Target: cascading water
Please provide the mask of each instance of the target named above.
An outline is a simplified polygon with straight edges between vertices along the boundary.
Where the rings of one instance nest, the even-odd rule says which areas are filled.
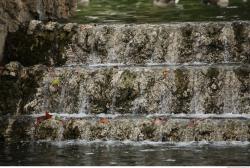
[[[222,24],[190,23],[154,25],[100,25],[96,26],[78,25],[77,33],[72,36],[72,40],[63,53],[64,62],[60,59],[62,66],[57,66],[43,71],[43,77],[36,86],[35,96],[31,96],[24,104],[27,114],[39,114],[44,115],[45,110],[59,117],[45,122],[41,126],[35,127],[35,139],[46,139],[54,133],[63,132],[61,139],[87,139],[91,140],[100,139],[128,140],[173,141],[236,141],[240,140],[248,141],[249,119],[249,94],[248,90],[249,80],[249,63],[247,63],[249,47],[247,40],[241,40],[227,33],[237,31],[237,24],[226,23]],[[50,26],[36,26],[32,26],[34,33],[42,28]],[[242,26],[247,30],[249,30],[249,22],[238,23]],[[243,31],[244,37],[248,37],[248,31]],[[226,31],[220,31],[223,27],[227,27]],[[31,129],[30,125],[22,129]],[[63,124],[64,130],[59,129]],[[237,131],[243,127],[244,131]],[[66,119],[61,121],[60,116]],[[89,28],[83,30],[83,26]]]
[[[80,101],[79,106],[80,104],[79,108],[79,112],[77,112],[81,115],[83,115],[83,116],[88,114],[89,112],[90,107],[89,106],[89,98],[85,93],[85,89],[84,91],[83,85],[80,85],[79,100],[80,100],[79,103]]]
[[[224,62],[227,63],[229,62],[230,58],[229,59],[230,55],[229,50],[228,40],[226,36],[223,36],[224,44]]]

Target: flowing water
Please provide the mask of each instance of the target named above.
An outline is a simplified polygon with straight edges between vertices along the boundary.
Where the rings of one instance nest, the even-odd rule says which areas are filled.
[[[80,23],[160,23],[182,21],[221,21],[244,20],[250,20],[249,10],[250,12],[250,1],[244,2],[241,0],[231,0],[228,6],[223,8],[216,6],[207,6],[202,4],[200,0],[181,0],[177,5],[173,6],[169,6],[165,8],[157,7],[153,5],[153,0],[91,0],[88,6],[79,7],[77,14],[72,18],[72,21]]]
[[[38,104],[32,117],[43,115],[44,111],[48,111],[55,116],[65,119],[76,119],[74,130],[73,124],[59,128],[56,140],[63,140],[63,131],[72,130],[75,134],[79,128],[83,130],[83,139],[89,135],[91,128],[97,128],[97,136],[99,127],[93,127],[89,124],[85,125],[85,119],[100,126],[100,122],[91,119],[98,117],[108,118],[111,126],[109,132],[104,125],[99,135],[117,136],[121,137],[118,131],[132,128],[127,123],[129,117],[134,118],[129,122],[135,126],[130,130],[136,134],[130,137],[134,139],[140,138],[141,133],[137,122],[142,123],[151,116],[156,118],[164,116],[169,118],[185,120],[181,128],[187,132],[179,132],[174,122],[164,129],[172,128],[176,130],[168,134],[171,143],[171,137],[179,137],[183,142],[173,144],[158,142],[141,142],[123,141],[119,142],[109,141],[97,141],[98,137],[89,142],[83,140],[52,142],[25,142],[0,144],[0,165],[106,165],[160,165],[250,165],[250,144],[242,142],[231,142],[235,140],[249,140],[249,135],[247,122],[250,118],[248,104],[237,100],[247,100],[248,92],[241,89],[249,81],[247,75],[239,75],[238,71],[248,73],[249,64],[242,70],[239,63],[244,62],[244,58],[233,58],[231,54],[238,41],[230,41],[230,31],[236,31],[228,24],[218,36],[222,39],[214,39],[222,42],[222,48],[215,59],[210,54],[209,48],[205,48],[205,52],[201,52],[203,44],[203,35],[210,34],[201,27],[195,27],[193,31],[202,34],[197,38],[190,35],[190,38],[197,39],[190,45],[196,55],[183,60],[179,52],[182,44],[189,43],[181,34],[189,34],[182,24],[182,29],[172,29],[172,26],[154,27],[136,26],[128,29],[121,26],[108,28],[104,26],[89,29],[86,35],[85,30],[79,35],[78,40],[92,39],[86,45],[90,48],[78,48],[82,45],[74,44],[66,52],[70,59],[69,64],[58,68],[44,76],[44,85],[39,90],[39,97],[33,102],[41,102],[40,108]],[[152,0],[90,0],[89,6],[79,7],[77,13],[70,21],[80,23],[157,23],[193,21],[219,21],[250,20],[250,0],[230,0],[229,7],[207,6],[196,0],[181,0],[179,4],[163,8],[153,6]],[[195,139],[189,128],[188,119],[201,125],[190,126],[197,128],[196,138],[214,140],[213,144],[205,142],[186,142]],[[126,44],[120,35],[126,34],[126,30],[132,30],[141,28],[142,32],[135,32],[137,36],[130,42],[130,36],[125,37]],[[159,33],[158,43],[153,40],[148,42],[147,38],[154,39],[155,35],[152,30],[164,30],[171,33]],[[166,38],[171,39],[167,48],[162,48],[154,44],[160,43]],[[163,127],[156,131],[157,139],[163,140]],[[57,80],[61,83],[61,89],[51,87],[51,82]],[[10,134],[14,121],[11,121],[5,133]],[[154,51],[152,55],[144,58],[139,56],[148,54],[143,51]],[[141,48],[138,44],[147,41],[150,46],[145,45]],[[215,142],[222,140],[232,140],[229,145],[225,142]],[[207,53],[207,57],[197,58],[200,54]],[[212,119],[202,125],[203,118]],[[214,119],[217,126],[207,124]],[[120,118],[124,122],[116,122],[112,119]],[[229,119],[220,125],[220,119]],[[210,63],[218,62],[215,66],[210,67]],[[114,30],[113,34],[107,34],[108,30]],[[249,36],[246,32],[242,32],[244,36]],[[123,92],[131,93],[124,96]],[[189,50],[189,45],[183,48]],[[86,56],[86,60],[80,57]],[[130,96],[132,100],[126,100]],[[222,132],[225,137],[221,138]],[[96,47],[96,43],[101,45]],[[184,94],[174,94],[180,92]],[[188,107],[190,111],[185,111]],[[53,127],[48,128],[57,129]]]
[[[96,166],[103,165],[157,165],[159,166],[164,165],[211,165],[249,165],[250,163],[249,159],[250,155],[250,146],[247,144],[240,146],[236,144],[228,145],[221,143],[210,145],[206,143],[202,144],[193,143],[185,144],[187,143],[173,144],[155,144],[147,142],[136,143],[126,142],[123,143],[119,142],[94,142],[90,143],[86,142],[68,141],[66,142],[57,142],[52,143],[48,142],[22,143],[14,143],[7,145],[0,144],[1,149],[0,152],[0,165],[73,165],[89,166],[98,165]]]

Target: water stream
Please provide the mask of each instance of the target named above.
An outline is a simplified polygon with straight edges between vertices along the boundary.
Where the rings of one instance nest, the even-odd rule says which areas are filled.
[[[202,47],[203,35],[199,36],[196,42],[182,37],[183,33],[188,35],[190,30],[169,29],[169,27],[144,27],[128,25],[109,28],[101,25],[90,29],[85,37],[85,30],[79,34],[78,40],[86,40],[89,47],[85,54],[85,47],[81,49],[79,44],[71,44],[66,53],[69,57],[68,64],[58,67],[53,67],[44,75],[43,82],[37,90],[37,95],[32,102],[38,102],[33,111],[23,116],[29,118],[42,116],[46,110],[54,117],[43,126],[30,126],[35,130],[33,135],[38,137],[37,141],[0,143],[0,165],[89,165],[142,165],[146,166],[155,165],[250,165],[249,122],[250,116],[247,102],[249,93],[241,88],[248,84],[249,64],[231,55],[237,41],[233,41],[231,36],[235,31],[231,26],[220,33],[217,40],[222,42],[220,48],[215,41],[204,45],[222,49],[212,56],[209,49],[205,56]],[[250,20],[250,1],[230,0],[229,6],[222,8],[215,6],[207,6],[196,0],[181,0],[177,5],[161,8],[154,6],[152,0],[90,0],[89,6],[79,7],[76,15],[71,18],[70,22],[85,23],[158,23],[193,21],[217,21]],[[20,130],[14,127],[16,120],[11,119],[4,134],[11,135],[13,128],[22,133],[28,132],[31,127],[24,125]],[[199,51],[197,55],[185,56],[177,53],[188,50],[195,47],[194,52]],[[140,29],[134,32],[138,37],[131,34],[131,38],[123,38],[128,42],[120,41],[127,33],[135,29]],[[163,43],[166,38],[170,41],[166,55],[164,47],[156,48]],[[39,141],[45,134],[44,139],[50,139],[53,134],[57,135],[54,141]],[[41,18],[43,17],[42,2],[37,6]],[[198,35],[201,29],[196,29],[190,32]],[[159,30],[158,34],[147,30]],[[178,47],[190,42],[190,46]],[[204,40],[214,40],[212,36]],[[164,35],[163,29],[170,33]],[[159,41],[154,41],[156,35]],[[245,42],[242,46],[249,44]],[[71,141],[67,139],[77,139]]]
[[[120,1],[114,0],[91,0],[88,6],[79,7],[77,14],[72,18],[72,22],[85,23],[162,23],[166,22],[189,21],[216,21],[245,20],[249,20],[250,18],[249,12],[250,8],[250,4],[249,0],[245,2],[242,0],[230,0],[229,6],[222,8],[215,6],[207,6],[202,4],[200,0],[182,0],[175,6],[171,6],[164,8],[157,7],[153,5],[153,0],[124,0]]]
[[[138,165],[151,166],[168,166],[186,165],[194,166],[207,165],[212,166],[221,165],[228,166],[239,165],[237,166],[249,165],[250,150],[250,146],[246,144],[240,145],[234,144],[228,145],[225,143],[216,143],[212,145],[207,143],[202,143],[198,144],[194,143],[164,144],[141,142],[143,143],[134,143],[126,142],[124,143],[108,141],[110,142],[91,142],[93,143],[74,141],[68,141],[66,142],[58,142],[54,143],[42,142],[29,143],[25,142],[21,143],[4,144],[0,144],[0,165],[33,165],[31,166],[62,165],[66,166],[68,165],[75,166],[79,165],[84,166],[98,166],[102,165],[105,166],[109,165],[132,166]]]

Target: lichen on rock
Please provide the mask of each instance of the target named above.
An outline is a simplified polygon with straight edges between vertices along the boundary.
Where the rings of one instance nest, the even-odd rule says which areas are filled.
[[[39,124],[35,129],[35,139],[46,140],[60,140],[62,139],[63,131],[63,126],[62,122],[57,120],[51,119],[47,120],[46,120]]]

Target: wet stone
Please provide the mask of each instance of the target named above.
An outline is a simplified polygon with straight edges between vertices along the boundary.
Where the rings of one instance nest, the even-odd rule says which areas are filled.
[[[35,139],[46,140],[61,140],[62,138],[63,130],[63,126],[62,122],[57,120],[51,119],[44,121],[35,128]]]
[[[43,82],[39,83],[39,87],[36,94],[40,95],[25,105],[26,109],[36,101],[36,106],[31,109],[30,113],[38,113],[45,109],[51,112],[64,113],[76,113],[83,112],[91,114],[101,114],[99,113],[112,114],[116,113],[125,114],[144,114],[155,113],[170,114],[172,113],[177,114],[181,113],[190,114],[197,112],[205,114],[221,114],[225,113],[244,114],[249,114],[249,90],[247,86],[249,82],[248,67],[234,66],[227,67],[221,66],[206,66],[194,68],[172,67],[157,67],[153,68],[149,67],[143,68],[122,68],[118,69],[114,68],[104,68],[90,69],[82,67],[80,68],[56,68],[44,75]],[[54,84],[56,80],[58,83]]]
[[[30,25],[24,25],[16,33],[10,33],[7,37],[7,46],[4,52],[8,61],[18,61],[25,65],[43,64],[48,65],[59,65],[82,64],[86,65],[93,64],[107,64],[112,63],[129,65],[134,64],[140,65],[151,63],[165,63],[170,64],[187,63],[191,64],[202,63],[240,63],[249,64],[250,44],[249,35],[250,29],[249,22],[240,21],[236,22],[190,23],[166,24],[157,25],[153,24],[127,25],[80,25],[69,23],[65,25],[53,22],[49,22],[45,24],[35,21],[31,21]]]

